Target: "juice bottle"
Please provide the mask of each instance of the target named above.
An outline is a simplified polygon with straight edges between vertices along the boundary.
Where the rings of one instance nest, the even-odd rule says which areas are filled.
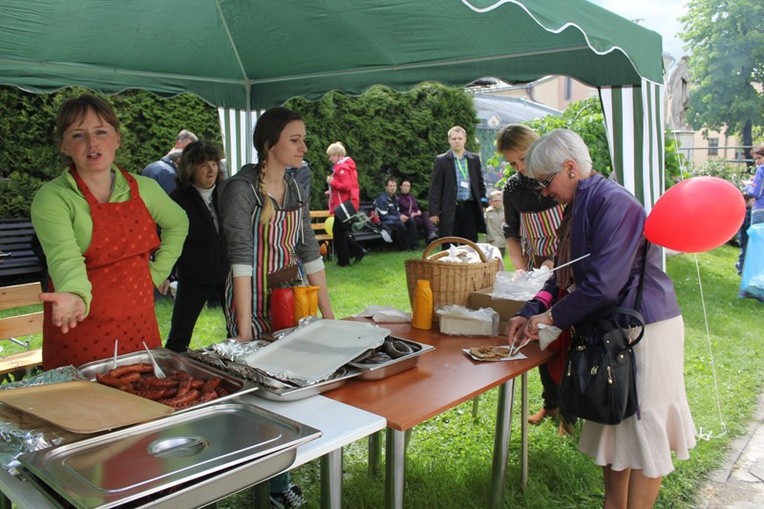
[[[432,328],[433,300],[430,284],[428,280],[417,280],[412,311],[412,325],[414,328],[428,330]]]

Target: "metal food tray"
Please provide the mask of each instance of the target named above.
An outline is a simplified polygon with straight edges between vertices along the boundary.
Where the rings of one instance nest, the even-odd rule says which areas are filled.
[[[433,346],[406,339],[393,336],[389,336],[385,339],[385,343],[392,340],[403,342],[414,350],[414,352],[400,357],[391,359],[387,362],[377,363],[349,362],[348,365],[360,371],[358,378],[360,380],[380,380],[414,367],[419,363],[419,356],[429,351],[434,350]],[[378,351],[384,348],[384,345],[374,350]]]
[[[380,346],[391,330],[362,322],[322,319],[297,328],[279,339],[247,356],[241,362],[268,374],[275,379],[289,381],[301,386],[312,385],[327,379],[340,368],[367,350]]]
[[[19,460],[33,480],[48,486],[68,502],[81,509],[104,509],[130,503],[130,507],[140,506],[189,507],[214,501],[218,493],[208,493],[221,488],[213,482],[225,476],[246,474],[253,484],[289,467],[294,462],[297,446],[322,436],[320,431],[287,418],[272,413],[245,402],[228,402],[211,407],[202,408],[73,443],[49,448],[20,456]]]
[[[181,354],[161,348],[150,350],[160,368],[169,376],[179,370],[183,370],[193,377],[207,379],[218,377],[222,379],[221,386],[229,393],[205,403],[201,403],[182,410],[177,410],[176,413],[185,412],[225,401],[259,389],[258,385],[247,380],[238,378],[226,370],[219,369],[205,364]],[[105,373],[114,368],[113,359],[109,358],[84,364],[78,368],[83,375],[94,382],[96,373]],[[117,357],[117,367],[137,363],[151,363],[148,354],[144,351],[131,352]]]
[[[265,384],[261,384],[260,389],[256,395],[274,401],[290,401],[299,400],[333,390],[345,384],[348,379],[359,376],[361,371],[353,368],[342,367],[328,379],[311,385],[300,387],[288,385],[272,379],[267,382],[271,385],[281,384],[280,388],[269,386]]]

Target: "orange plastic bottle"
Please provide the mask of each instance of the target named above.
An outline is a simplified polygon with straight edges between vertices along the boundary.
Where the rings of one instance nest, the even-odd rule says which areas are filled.
[[[318,298],[319,286],[308,286],[307,289],[308,294],[309,310],[309,314],[312,316],[317,316],[318,312]]]
[[[300,319],[309,315],[309,307],[308,286],[298,286],[293,288],[294,292],[294,319],[295,324],[296,326]]]
[[[412,327],[419,329],[428,330],[432,328],[433,302],[433,298],[429,280],[417,280],[412,311]]]

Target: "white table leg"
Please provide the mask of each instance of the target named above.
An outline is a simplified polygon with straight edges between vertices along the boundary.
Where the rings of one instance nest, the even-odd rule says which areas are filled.
[[[386,443],[385,447],[386,463],[385,507],[388,509],[402,509],[403,505],[405,462],[405,432],[387,428],[386,435]]]
[[[501,385],[499,389],[495,435],[490,500],[490,508],[495,509],[503,508],[503,500],[506,477],[509,448],[509,440],[511,428],[511,418],[513,399],[514,379]]]
[[[321,477],[321,509],[340,509],[342,505],[342,477],[343,463],[342,448],[330,452],[321,457],[320,461]]]

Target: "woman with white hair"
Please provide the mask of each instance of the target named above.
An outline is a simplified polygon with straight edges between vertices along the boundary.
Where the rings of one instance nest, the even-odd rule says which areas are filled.
[[[593,171],[588,149],[582,139],[571,131],[558,128],[533,143],[526,156],[527,176],[536,179],[541,193],[567,205],[560,229],[555,267],[588,254],[584,259],[556,271],[539,294],[526,303],[508,327],[509,342],[515,342],[526,336],[537,340],[540,324],[565,329],[614,306],[634,308],[641,273],[645,267],[641,303],[638,310],[646,322],[643,340],[634,347],[637,377],[635,382],[640,411],[616,425],[606,425],[588,421],[584,423],[578,448],[604,469],[605,508],[651,508],[659,493],[662,477],[673,471],[671,452],[675,452],[677,459],[687,459],[695,444],[694,425],[686,398],[683,374],[684,324],[671,281],[661,268],[659,248],[651,245],[646,253],[643,231],[646,216],[643,206],[623,187]]]

